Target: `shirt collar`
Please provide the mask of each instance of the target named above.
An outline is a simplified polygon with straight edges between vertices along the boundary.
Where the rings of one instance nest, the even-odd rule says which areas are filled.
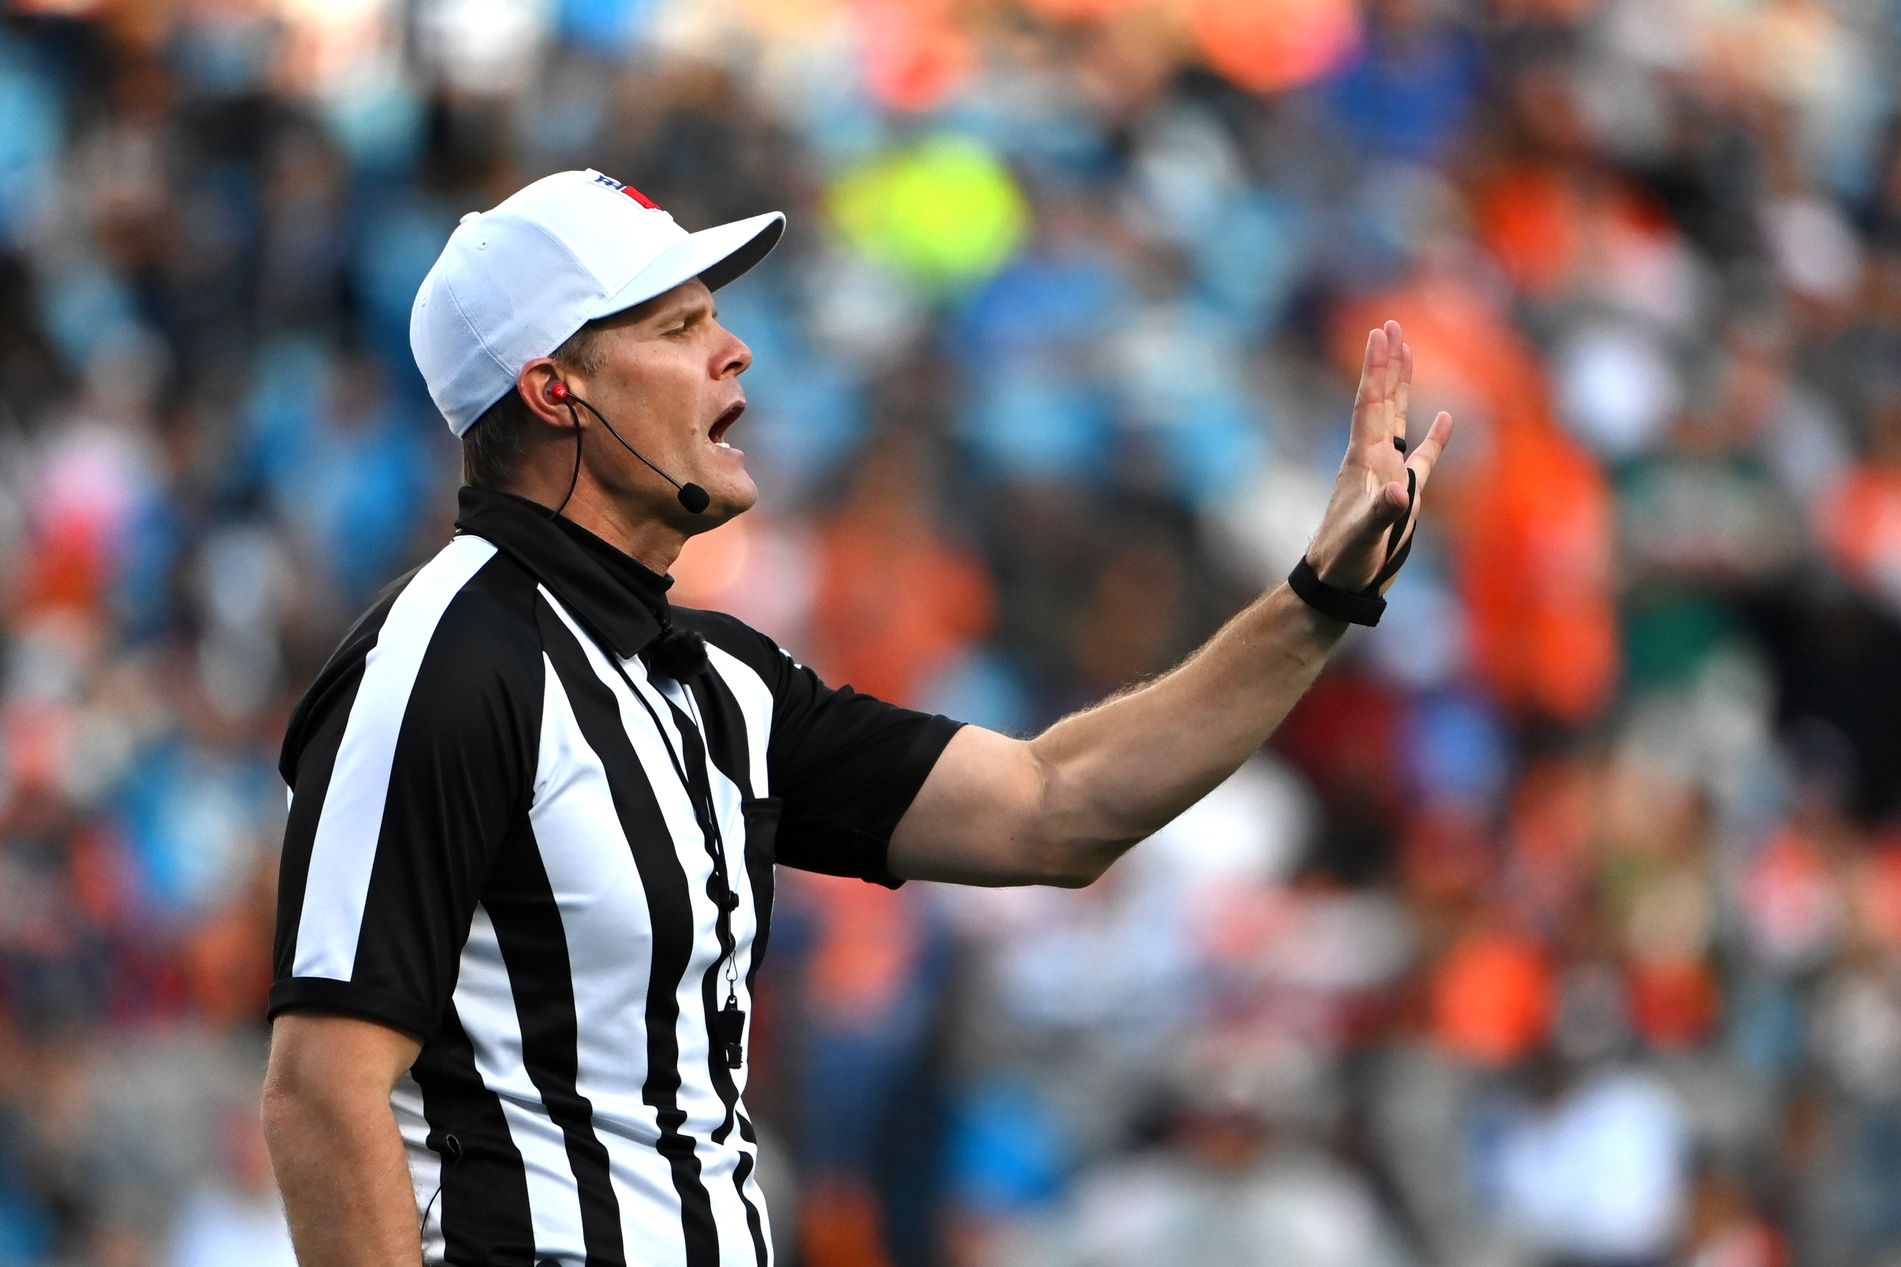
[[[638,654],[661,636],[671,623],[666,596],[673,578],[655,573],[609,543],[566,518],[549,516],[545,507],[521,497],[496,490],[464,486],[459,493],[458,530],[486,539],[516,560],[560,600],[590,632],[624,660]]]

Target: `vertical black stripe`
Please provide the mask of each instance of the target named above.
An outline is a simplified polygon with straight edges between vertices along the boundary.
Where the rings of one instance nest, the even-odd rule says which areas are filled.
[[[381,990],[419,1011],[413,1028],[426,1038],[435,1012],[453,993],[474,909],[486,890],[499,846],[525,817],[532,799],[544,694],[539,646],[525,617],[536,597],[532,580],[498,554],[476,570],[444,608],[418,665],[396,737],[351,976],[353,982]]]
[[[641,1098],[656,1111],[660,1134],[656,1149],[669,1160],[675,1188],[680,1198],[687,1267],[719,1267],[718,1233],[692,1139],[681,1131],[686,1115],[677,1105],[680,1086],[677,989],[686,972],[696,936],[687,877],[674,849],[673,837],[625,729],[614,694],[592,669],[580,644],[564,622],[544,601],[539,611],[544,647],[571,705],[583,737],[602,761],[617,814],[626,832],[646,898],[652,932],[652,962],[645,1012],[648,1071]]]
[[[554,1123],[561,1128],[577,1189],[587,1267],[626,1267],[619,1207],[612,1185],[607,1150],[593,1127],[593,1104],[578,1092],[578,1022],[565,929],[531,823],[525,816],[505,843],[493,871],[484,906],[490,916],[517,1009],[524,1067]]]
[[[755,1161],[753,1154],[738,1148],[738,1157],[734,1171],[734,1183],[746,1208],[749,1232],[753,1242],[756,1267],[768,1267],[769,1253],[762,1217],[759,1211],[745,1194],[745,1186],[754,1169]],[[750,1141],[750,1125],[741,1113],[742,1135]]]
[[[499,1100],[485,1086],[476,1065],[473,1048],[452,1003],[410,1072],[421,1091],[429,1133],[428,1144],[442,1159],[439,1210],[447,1263],[531,1263],[536,1252],[524,1162],[511,1137]],[[460,1153],[451,1151],[450,1136]]]
[[[668,700],[675,723],[686,740],[688,773],[705,791],[707,805],[713,804],[703,756],[709,755],[717,768],[737,787],[744,802],[752,800],[748,747],[743,714],[724,686],[714,686],[711,669],[694,677],[688,685],[708,728],[703,742],[690,718]],[[751,1143],[749,1124],[740,1112],[738,1089],[716,1043],[709,1043],[709,1075],[726,1108],[725,1118],[712,1135],[713,1141],[725,1144],[736,1122],[741,1123],[741,1137]],[[748,887],[752,890],[757,926],[746,978],[748,1006],[753,1006],[753,985],[764,944],[770,905],[769,861],[765,904],[761,906],[759,878],[753,866],[754,849],[743,840],[741,855],[748,874]],[[733,1176],[734,1184],[746,1213],[758,1267],[765,1267],[769,1257],[761,1214],[744,1188],[755,1161],[741,1148]],[[722,974],[717,963],[703,978],[702,995],[709,1019],[721,1004]],[[732,859],[720,841],[729,868]],[[737,887],[737,879],[729,875],[728,880]]]

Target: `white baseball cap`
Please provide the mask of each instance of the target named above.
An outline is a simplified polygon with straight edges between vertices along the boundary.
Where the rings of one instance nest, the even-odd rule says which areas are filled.
[[[587,322],[623,311],[697,276],[714,289],[746,272],[774,247],[784,232],[785,216],[775,211],[691,233],[632,186],[591,170],[559,172],[531,183],[488,211],[465,214],[420,286],[410,317],[410,347],[433,399],[456,435],[463,435],[484,411],[511,390],[523,363],[550,354]]]

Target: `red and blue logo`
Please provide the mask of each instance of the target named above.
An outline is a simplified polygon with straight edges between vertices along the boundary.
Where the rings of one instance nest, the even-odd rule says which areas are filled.
[[[597,172],[594,177],[594,181],[622,193],[644,208],[654,210],[662,209],[656,203],[635,187]]]

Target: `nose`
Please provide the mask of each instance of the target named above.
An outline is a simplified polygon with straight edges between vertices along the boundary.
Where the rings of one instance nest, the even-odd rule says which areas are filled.
[[[743,373],[752,363],[753,355],[748,345],[732,332],[721,326],[721,331],[726,339],[720,351],[716,376],[724,378],[729,374],[736,375]]]

